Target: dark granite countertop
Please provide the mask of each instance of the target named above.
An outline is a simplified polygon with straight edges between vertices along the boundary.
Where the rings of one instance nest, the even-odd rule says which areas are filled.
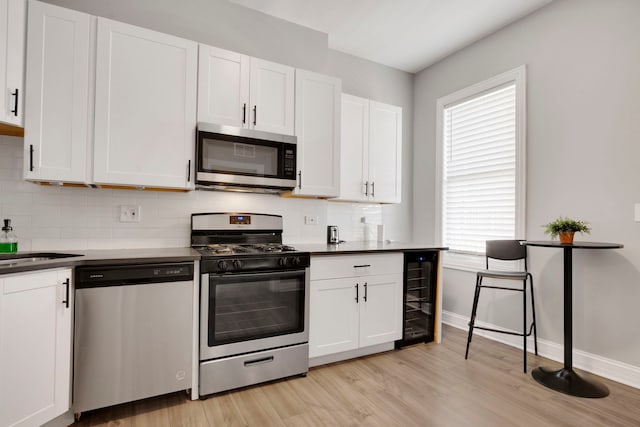
[[[293,245],[297,250],[309,252],[313,255],[348,254],[353,253],[391,252],[421,250],[446,250],[449,248],[426,243],[396,242],[382,242],[370,241],[368,242],[346,242],[338,244],[297,244]]]
[[[45,269],[67,267],[74,267],[82,265],[97,265],[120,264],[146,263],[165,262],[179,262],[199,260],[201,255],[196,251],[190,248],[160,248],[138,249],[127,249],[68,251],[43,251],[19,252],[19,254],[57,253],[76,254],[80,256],[24,263],[14,264],[3,266],[0,263],[0,275],[14,273],[33,271]],[[3,256],[8,254],[0,254],[0,260],[2,260]]]
[[[86,250],[77,251],[73,250],[47,251],[56,253],[75,254],[80,256],[5,265],[0,264],[0,275],[7,274],[40,270],[54,268],[68,267],[72,268],[77,266],[89,265],[129,264],[140,263],[173,262],[195,261],[200,259],[200,253],[189,247],[183,248],[158,248],[136,249]],[[295,248],[300,251],[309,252],[314,255],[349,254],[362,253],[410,251],[415,250],[448,250],[445,247],[422,243],[388,242],[346,242],[339,244],[294,244]],[[46,251],[19,252],[19,254],[38,254]],[[0,254],[0,261],[4,256],[9,254]]]

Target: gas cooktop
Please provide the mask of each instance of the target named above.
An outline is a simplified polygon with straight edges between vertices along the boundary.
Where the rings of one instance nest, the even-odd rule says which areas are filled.
[[[202,253],[201,268],[202,273],[239,273],[265,271],[299,270],[306,268],[310,265],[310,253],[297,251],[294,247],[282,243],[283,222],[282,217],[278,215],[247,213],[201,213],[192,215],[192,232],[191,239],[192,247]]]
[[[248,255],[278,253],[288,253],[297,251],[294,247],[278,243],[260,243],[256,244],[209,244],[194,248],[205,256]]]

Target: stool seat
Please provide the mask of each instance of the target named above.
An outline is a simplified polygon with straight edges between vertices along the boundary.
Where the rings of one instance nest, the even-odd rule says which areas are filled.
[[[533,333],[534,338],[535,354],[538,355],[534,296],[533,277],[527,270],[527,250],[526,246],[521,245],[519,240],[488,240],[486,244],[486,254],[485,259],[486,269],[476,272],[476,284],[471,316],[469,323],[468,337],[465,355],[467,360],[474,328],[499,333],[519,336],[523,337],[523,349],[524,353],[523,370],[527,373],[527,337]],[[523,328],[521,333],[508,330],[477,326],[475,324],[480,293],[483,288],[521,292],[523,297]],[[489,259],[493,259],[505,261],[511,261],[524,260],[524,271],[513,271],[493,270],[489,269]],[[499,286],[492,283],[488,285],[483,284],[484,278],[500,280],[513,280],[521,282],[522,287],[513,287]],[[530,288],[532,312],[532,323],[527,329],[527,282],[529,282]]]
[[[490,278],[504,279],[519,280],[525,280],[530,273],[526,272],[516,271],[507,271],[487,270],[477,271],[477,276],[480,276]]]

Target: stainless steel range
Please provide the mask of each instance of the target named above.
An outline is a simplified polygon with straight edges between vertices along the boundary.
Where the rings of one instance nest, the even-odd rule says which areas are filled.
[[[201,253],[200,372],[199,391],[201,396],[294,375],[305,374],[308,370],[309,254],[297,251],[293,247],[282,244],[282,217],[277,215],[254,214],[202,213],[192,215],[191,245]]]

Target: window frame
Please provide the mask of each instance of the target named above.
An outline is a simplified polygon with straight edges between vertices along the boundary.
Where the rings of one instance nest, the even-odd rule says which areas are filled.
[[[515,162],[516,172],[515,193],[515,238],[524,240],[526,225],[526,84],[526,66],[522,65],[515,68],[437,99],[436,108],[436,189],[435,235],[439,246],[443,244],[443,184],[444,156],[445,151],[444,142],[444,110],[449,106],[463,102],[504,86],[510,83],[515,83],[516,108],[515,117],[516,158]],[[471,271],[485,268],[485,256],[458,252],[450,250],[443,255],[443,267]]]

